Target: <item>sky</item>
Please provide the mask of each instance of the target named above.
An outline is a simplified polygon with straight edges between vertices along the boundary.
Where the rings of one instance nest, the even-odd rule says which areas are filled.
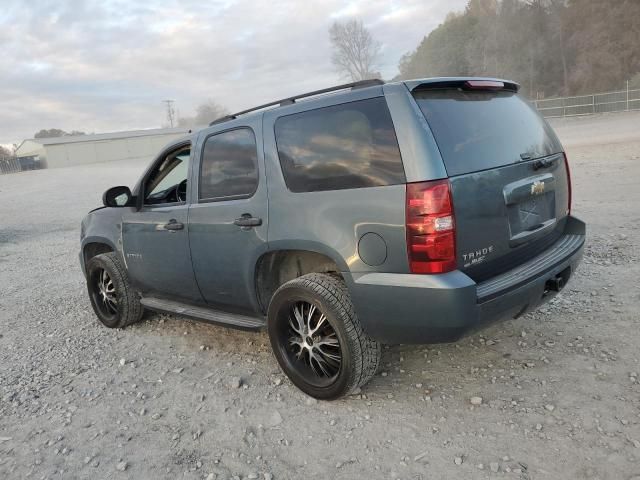
[[[45,127],[98,133],[145,128],[157,128],[166,123],[165,99],[173,99],[179,116],[193,116],[197,105],[211,99],[234,112],[280,98],[344,82],[331,63],[331,47],[327,30],[333,22],[360,18],[376,40],[382,44],[379,69],[386,80],[396,75],[398,62],[403,54],[415,49],[424,36],[443,22],[448,12],[462,10],[467,0],[345,1],[175,0],[111,0],[91,1],[69,0],[0,0],[0,144],[17,143]]]

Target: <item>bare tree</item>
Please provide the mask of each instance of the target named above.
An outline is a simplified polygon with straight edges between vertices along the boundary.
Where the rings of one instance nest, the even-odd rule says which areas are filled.
[[[200,105],[196,108],[196,115],[195,119],[196,125],[206,125],[215,120],[230,113],[227,108],[210,99],[204,103]]]
[[[195,117],[180,117],[178,120],[178,126],[183,127],[204,126],[219,118],[229,114],[228,109],[211,99],[197,106]]]
[[[373,71],[377,65],[380,52],[381,44],[374,39],[361,20],[351,20],[345,23],[334,22],[329,31],[330,40],[333,47],[332,62],[341,75],[354,81],[380,77],[379,72]]]
[[[0,157],[9,157],[14,155],[15,150],[13,151],[9,148],[3,145],[0,145]]]
[[[52,129],[43,129],[39,131],[34,134],[34,138],[48,138],[61,137],[67,135],[67,134],[68,133],[63,130],[55,128],[50,128]]]
[[[34,138],[51,138],[67,136],[76,136],[85,135],[86,133],[81,131],[73,130],[71,132],[67,132],[61,129],[55,128],[49,129],[43,129],[39,131],[34,134]]]

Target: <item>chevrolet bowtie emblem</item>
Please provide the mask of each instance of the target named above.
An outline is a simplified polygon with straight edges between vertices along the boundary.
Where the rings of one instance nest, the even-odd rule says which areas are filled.
[[[540,181],[535,181],[531,186],[531,195],[540,195],[544,193],[545,191],[545,183]]]

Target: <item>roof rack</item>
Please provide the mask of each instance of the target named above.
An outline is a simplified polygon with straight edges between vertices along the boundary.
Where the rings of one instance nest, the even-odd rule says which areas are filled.
[[[378,85],[382,85],[386,82],[380,79],[370,79],[368,80],[363,80],[318,90],[302,94],[275,101],[255,107],[232,114],[221,117],[211,122],[209,126],[221,123],[235,119],[239,116],[245,114],[273,106],[282,106],[294,104],[297,100],[336,91],[347,89],[355,89]]]

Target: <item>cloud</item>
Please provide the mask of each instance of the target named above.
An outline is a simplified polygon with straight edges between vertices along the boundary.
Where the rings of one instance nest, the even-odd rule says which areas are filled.
[[[327,31],[332,21],[361,17],[376,39],[383,44],[380,68],[385,79],[395,76],[400,55],[415,48],[424,35],[439,24],[450,10],[462,8],[467,0],[399,1],[362,0],[347,2],[328,0],[319,2],[230,0],[207,1],[177,0],[134,2],[119,0],[88,1],[8,0],[0,15],[0,143],[16,142],[45,127],[99,132],[160,126],[165,120],[162,99],[174,99],[181,115],[190,116],[198,103],[211,98],[235,111],[278,98],[334,84],[341,80],[330,63],[330,48]]]

